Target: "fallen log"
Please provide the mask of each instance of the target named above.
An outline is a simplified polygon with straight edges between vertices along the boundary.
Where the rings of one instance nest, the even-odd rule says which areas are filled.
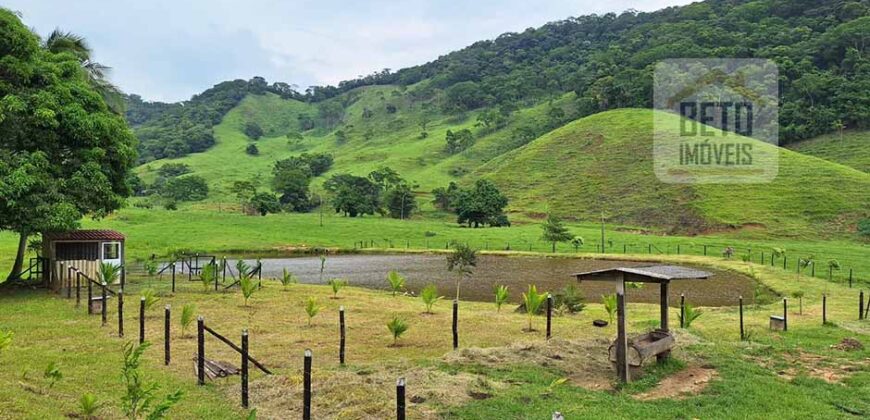
[[[240,369],[227,362],[205,359],[204,362],[204,369],[205,377],[212,380],[216,378],[221,378],[233,375],[237,375],[240,373]],[[197,363],[196,362],[197,358],[194,355],[193,361],[194,369],[194,373],[198,375]]]

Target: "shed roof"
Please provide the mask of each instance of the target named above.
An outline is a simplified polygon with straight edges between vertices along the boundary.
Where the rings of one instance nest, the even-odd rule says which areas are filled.
[[[579,273],[573,274],[579,280],[600,280],[605,281],[614,279],[613,275],[617,273],[629,274],[630,281],[641,282],[646,281],[653,282],[657,282],[684,279],[706,279],[712,275],[708,272],[686,267],[667,265],[656,265],[658,266],[635,267],[619,267]]]
[[[121,241],[125,239],[125,236],[119,232],[112,230],[105,230],[93,229],[91,230],[76,230],[64,232],[48,232],[43,235],[46,240],[51,241]]]

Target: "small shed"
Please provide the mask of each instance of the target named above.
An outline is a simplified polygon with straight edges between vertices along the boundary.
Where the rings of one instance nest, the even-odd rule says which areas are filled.
[[[614,283],[617,297],[617,338],[615,343],[617,372],[620,381],[625,382],[629,381],[628,358],[628,342],[626,334],[625,282],[644,283],[658,283],[660,287],[660,329],[649,334],[644,343],[652,343],[657,340],[665,337],[672,340],[669,330],[668,313],[669,308],[668,299],[668,289],[670,281],[674,280],[697,279],[705,279],[710,277],[710,273],[692,268],[668,265],[655,265],[657,266],[633,267],[619,267],[573,274],[578,281],[608,281]],[[656,353],[658,361],[664,360],[669,352]]]
[[[119,232],[112,230],[74,230],[65,232],[48,232],[43,234],[43,251],[42,256],[47,259],[49,268],[46,274],[46,281],[49,286],[56,289],[62,287],[63,281],[68,275],[68,267],[74,267],[93,279],[97,280],[97,275],[100,263],[108,263],[118,266],[123,266],[125,258],[125,236]]]

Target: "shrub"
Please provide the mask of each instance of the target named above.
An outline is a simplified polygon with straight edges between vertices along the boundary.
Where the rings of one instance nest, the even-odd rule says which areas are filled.
[[[429,284],[422,289],[420,293],[421,300],[423,301],[426,307],[426,314],[432,314],[431,308],[438,300],[443,299],[443,296],[438,296],[437,286],[434,284]]]
[[[158,389],[157,382],[146,382],[139,369],[141,356],[151,343],[145,342],[136,346],[132,342],[128,342],[125,346],[123,355],[124,359],[122,374],[125,384],[125,393],[122,397],[122,410],[129,419],[136,419],[143,417],[150,419],[157,419],[165,417],[167,411],[179,401],[183,394],[181,390],[177,390],[173,393],[167,395],[162,402],[155,404],[155,394]]]
[[[280,279],[281,284],[283,285],[285,289],[291,284],[295,284],[299,282],[298,278],[292,273],[288,272],[286,268],[283,268],[282,276]]]
[[[253,140],[257,140],[261,138],[264,134],[263,130],[257,123],[253,122],[247,122],[244,127],[243,131],[246,136]]]
[[[582,293],[576,285],[572,283],[570,283],[564,288],[554,295],[554,306],[560,310],[566,311],[569,313],[577,313],[582,311],[587,306],[583,302],[584,298]]]
[[[328,285],[330,285],[333,293],[333,299],[337,299],[337,296],[340,290],[348,284],[347,280],[337,278],[333,278],[328,281]]]
[[[181,163],[166,163],[160,167],[157,171],[159,175],[168,178],[174,177],[186,174],[191,172],[190,168],[187,164]]]
[[[182,309],[180,320],[181,330],[182,337],[184,337],[187,329],[193,321],[195,317],[196,307],[194,304],[185,304]]]
[[[80,397],[79,402],[79,407],[83,418],[87,419],[91,419],[95,417],[96,412],[99,407],[96,396],[90,393],[85,393]]]
[[[408,326],[405,320],[395,315],[392,320],[391,320],[386,324],[388,329],[392,335],[394,339],[393,345],[396,346],[397,344],[397,340],[408,330]]]
[[[144,262],[143,267],[146,273],[149,277],[151,277],[155,276],[158,270],[158,265],[155,261],[151,260],[147,260],[149,261]]]
[[[305,303],[305,311],[308,316],[308,325],[310,328],[312,321],[313,317],[317,315],[321,308],[314,297],[309,297]]]
[[[679,320],[680,319],[681,323],[685,328],[689,328],[692,322],[696,319],[702,315],[702,311],[693,307],[692,305],[686,304],[684,309],[685,315],[685,319],[683,319],[682,314],[678,315]]]
[[[859,221],[857,225],[857,230],[859,234],[866,237],[870,237],[870,219],[864,219],[860,221]]]
[[[206,180],[202,177],[197,175],[190,175],[182,177],[170,178],[161,189],[161,193],[167,200],[171,200],[179,202],[186,201],[200,201],[207,197],[209,190]]]
[[[608,295],[602,295],[602,300],[605,310],[608,314],[609,318],[609,322],[612,323],[613,322],[613,318],[617,308],[617,299],[616,294],[610,294]]]
[[[534,331],[532,327],[532,321],[533,317],[540,309],[542,304],[546,299],[546,293],[538,293],[535,285],[529,285],[527,293],[523,293],[523,299],[528,318],[528,331]]]
[[[247,146],[245,150],[246,154],[253,156],[258,156],[259,154],[259,150],[256,144],[251,143]]]
[[[103,283],[110,285],[117,281],[119,277],[122,268],[110,263],[102,262],[98,268],[98,280]]]
[[[46,367],[43,373],[43,378],[47,380],[49,384],[49,388],[51,388],[59,381],[64,377],[58,366],[56,362],[52,361]]]
[[[403,276],[401,276],[397,271],[393,270],[388,273],[387,279],[389,283],[393,296],[402,291],[405,288],[406,280]]]
[[[497,311],[500,312],[500,309],[504,303],[506,303],[509,296],[508,287],[505,285],[497,285],[494,290],[495,296],[495,303],[497,307]]]

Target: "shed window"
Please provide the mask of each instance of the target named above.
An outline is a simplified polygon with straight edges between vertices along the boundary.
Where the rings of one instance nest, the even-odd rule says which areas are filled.
[[[103,260],[112,260],[119,259],[119,252],[120,244],[117,242],[108,242],[103,244]]]

